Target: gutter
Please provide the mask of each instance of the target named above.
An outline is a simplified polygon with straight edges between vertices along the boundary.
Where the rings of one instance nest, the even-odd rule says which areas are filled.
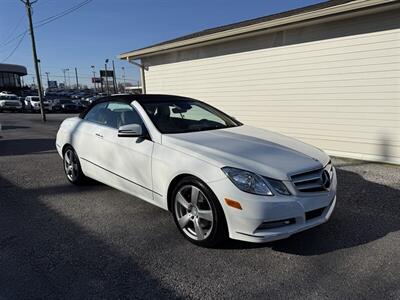
[[[241,37],[245,34],[255,34],[260,31],[269,29],[282,30],[283,26],[298,27],[300,22],[303,22],[325,17],[331,17],[348,12],[354,12],[358,10],[378,6],[383,10],[389,9],[380,7],[385,4],[398,4],[395,6],[400,7],[398,0],[354,0],[356,1],[346,3],[331,7],[321,9],[314,11],[302,13],[291,16],[278,19],[227,30],[189,39],[165,44],[134,51],[123,53],[118,56],[119,59],[132,60],[167,52],[173,51],[179,48],[191,48],[197,46],[198,43],[206,44],[218,42],[222,39],[235,39]],[[360,15],[365,13],[358,12],[359,16]],[[323,22],[323,20],[319,20],[319,22]]]

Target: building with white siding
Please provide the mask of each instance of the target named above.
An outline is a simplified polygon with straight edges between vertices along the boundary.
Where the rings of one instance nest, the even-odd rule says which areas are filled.
[[[183,95],[203,100],[235,117],[244,123],[276,131],[299,139],[323,149],[332,155],[400,164],[400,1],[386,0],[370,0],[340,1],[334,0],[296,10],[206,30],[148,47],[121,54],[120,58],[132,61],[139,59],[144,66],[142,75],[146,92]]]

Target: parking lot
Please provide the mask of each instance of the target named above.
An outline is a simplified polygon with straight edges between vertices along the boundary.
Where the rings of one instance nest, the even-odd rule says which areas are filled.
[[[194,246],[180,235],[169,213],[126,194],[103,185],[94,183],[84,187],[77,187],[68,183],[64,175],[60,158],[55,149],[55,135],[60,121],[72,115],[50,114],[46,124],[41,123],[39,114],[22,114],[2,113],[0,117],[2,128],[0,132],[0,299],[53,298],[191,298],[195,299],[240,298],[278,298],[321,299],[325,298],[346,299],[384,298],[400,299],[400,167],[353,160],[333,159],[338,170],[339,190],[336,210],[328,223],[285,240],[261,245],[230,241],[218,249],[207,249]]]

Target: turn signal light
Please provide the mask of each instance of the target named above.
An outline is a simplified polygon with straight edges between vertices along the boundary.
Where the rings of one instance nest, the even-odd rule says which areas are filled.
[[[237,201],[226,198],[225,197],[225,201],[227,205],[232,207],[238,209],[242,210],[241,204]]]

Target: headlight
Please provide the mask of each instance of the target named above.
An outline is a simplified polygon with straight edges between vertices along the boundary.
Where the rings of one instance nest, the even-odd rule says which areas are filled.
[[[264,177],[251,172],[235,168],[229,167],[225,167],[221,169],[233,183],[234,183],[236,187],[245,192],[260,195],[272,196],[274,195],[270,187],[278,193],[284,195],[291,195],[285,184],[282,181]]]
[[[0,101],[0,106],[4,106],[5,105],[5,101]]]
[[[236,187],[245,192],[260,195],[272,196],[273,195],[272,191],[268,187],[264,178],[254,173],[239,169],[235,168],[227,167],[222,168],[222,169],[229,179],[233,182]]]
[[[281,181],[273,179],[267,178],[266,177],[267,182],[271,185],[274,190],[280,194],[285,195],[291,195],[291,194],[284,183]]]

